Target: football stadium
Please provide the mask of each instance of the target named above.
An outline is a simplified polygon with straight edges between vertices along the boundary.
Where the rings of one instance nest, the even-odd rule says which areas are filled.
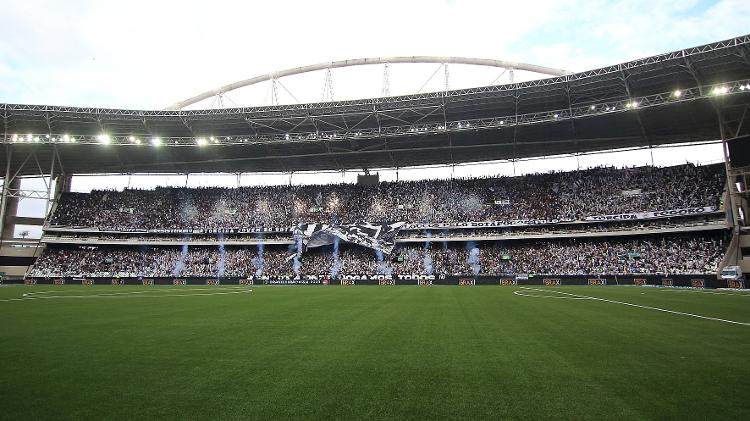
[[[3,120],[0,279],[2,419],[750,419],[748,354],[750,350],[750,241],[748,187],[750,180],[750,35],[741,35],[581,71],[511,61],[451,56],[383,56],[297,65],[197,93],[186,87],[186,99],[154,109],[0,103]],[[333,91],[335,75],[363,66],[381,73],[379,95],[343,99]],[[430,66],[439,89],[391,95],[395,68],[413,65]],[[448,79],[459,66],[485,66],[504,77],[502,82],[452,89]],[[279,100],[279,96],[295,97],[284,81],[312,72],[325,79],[321,101]],[[236,105],[231,92],[266,83],[271,104]],[[720,159],[687,159],[682,152],[716,150]],[[606,165],[581,165],[581,161],[605,155],[617,157]],[[44,209],[32,217],[21,210],[34,200]],[[618,159],[635,154],[647,157],[636,165]],[[496,162],[510,172],[492,172]],[[197,181],[221,178],[225,184]],[[517,170],[532,162],[536,170]],[[670,164],[655,162],[660,153]]]

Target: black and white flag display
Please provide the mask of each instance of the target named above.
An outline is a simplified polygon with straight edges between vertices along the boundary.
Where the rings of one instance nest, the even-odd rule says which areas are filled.
[[[375,224],[364,222],[359,222],[352,224],[299,224],[294,231],[295,239],[300,240],[305,247],[316,247],[334,244],[336,238],[380,251],[389,255],[395,245],[396,234],[406,222]]]

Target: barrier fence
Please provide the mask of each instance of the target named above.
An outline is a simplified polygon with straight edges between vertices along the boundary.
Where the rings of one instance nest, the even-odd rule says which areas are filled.
[[[5,279],[5,284],[50,285],[212,285],[340,285],[348,286],[361,285],[378,285],[382,286],[401,285],[443,285],[476,286],[488,285],[501,286],[564,286],[587,285],[591,286],[620,285],[704,288],[744,288],[745,282],[716,279],[715,275],[700,274],[662,275],[539,275],[508,276],[432,275],[379,275],[346,275],[335,278],[323,275],[240,277],[102,277],[59,277],[20,279]]]

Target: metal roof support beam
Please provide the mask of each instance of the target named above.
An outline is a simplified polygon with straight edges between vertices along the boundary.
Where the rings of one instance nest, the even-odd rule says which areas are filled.
[[[326,70],[330,75],[330,70],[335,68],[379,64],[408,63],[435,63],[445,65],[449,63],[520,69],[542,74],[558,76],[572,74],[569,71],[524,63],[511,62],[498,60],[456,57],[414,56],[409,57],[376,57],[356,59],[316,64],[284,70],[259,76],[225,85],[168,106],[168,110],[178,110],[209,98],[218,94],[228,92],[240,88],[267,81],[273,81],[282,77],[322,70]]]
[[[652,146],[652,143],[643,124],[637,105],[635,108],[635,115],[642,135],[644,139],[646,139],[650,147]],[[632,98],[630,87],[628,81],[628,77],[623,69],[620,75],[621,76],[621,80],[625,88],[626,93],[628,98]]]
[[[735,131],[734,137],[739,137],[745,119],[747,115],[748,110],[750,107],[747,103],[743,109],[742,117],[739,120],[737,129]]]
[[[193,136],[197,136],[195,132],[184,116],[181,116],[180,120],[184,126],[188,129]]]
[[[49,215],[50,207],[52,196],[52,186],[55,174],[55,166],[56,154],[53,152],[51,159],[51,162],[49,176],[49,182],[45,184],[47,184],[47,198],[45,202],[45,209],[44,218],[46,223],[51,215]]]
[[[253,132],[256,137],[258,136],[258,133],[253,122],[248,118],[245,118],[243,119]]]
[[[572,108],[571,91],[569,82],[565,84],[565,90],[568,103],[568,111],[570,115],[573,115]],[[575,119],[571,118],[570,121],[571,127],[571,131],[573,138],[576,138],[576,132]]]

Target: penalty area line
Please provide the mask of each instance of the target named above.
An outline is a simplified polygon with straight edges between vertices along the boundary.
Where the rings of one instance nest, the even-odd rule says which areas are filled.
[[[641,305],[627,302],[614,300],[578,294],[574,294],[560,291],[536,289],[537,288],[519,287],[525,290],[529,290],[541,292],[553,292],[553,293],[599,301],[639,308],[663,312],[672,314],[692,317],[702,319],[722,322],[739,325],[750,326],[750,323],[730,320],[684,312],[665,309],[657,307]]]

